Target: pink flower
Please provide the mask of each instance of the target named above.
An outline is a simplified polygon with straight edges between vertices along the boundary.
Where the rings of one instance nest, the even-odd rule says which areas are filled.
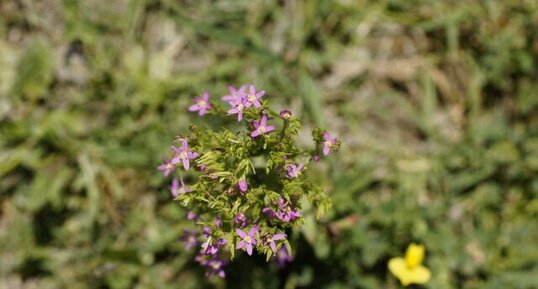
[[[172,183],[169,187],[169,189],[173,197],[176,197],[181,194],[186,193],[191,191],[191,189],[187,186],[184,183],[182,179],[180,180],[181,184],[181,188],[179,185],[178,179],[176,178],[175,177],[172,181]]]
[[[238,118],[238,121],[241,121],[243,118],[244,111],[246,108],[245,104],[244,103],[244,97],[243,95],[239,95],[236,100],[228,102],[233,106],[232,107],[232,109],[228,110],[227,113],[228,115],[237,114]]]
[[[189,170],[190,166],[190,159],[193,159],[199,156],[199,154],[195,152],[189,151],[188,145],[186,140],[182,140],[182,144],[181,148],[179,148],[172,146],[171,148],[177,155],[173,158],[171,162],[172,164],[176,164],[180,162],[182,162],[183,166],[185,170]]]
[[[278,207],[277,211],[275,211],[269,207],[265,207],[262,211],[263,213],[267,214],[269,218],[273,219],[277,219],[284,222],[289,222],[301,217],[301,213],[297,210],[295,210],[293,206],[282,198],[281,198],[277,201]]]
[[[241,227],[245,227],[247,225],[248,221],[246,216],[243,212],[239,212],[234,218],[234,223],[240,226]]]
[[[324,140],[323,145],[323,153],[324,155],[328,155],[330,151],[332,146],[336,144],[336,138],[332,138],[328,132],[324,132],[323,135]]]
[[[286,205],[285,207],[281,207],[279,212],[275,213],[276,217],[280,220],[284,222],[289,222],[294,220],[302,216],[300,212],[296,210],[293,210],[290,205]]]
[[[286,173],[289,179],[290,178],[295,178],[301,175],[304,165],[305,164],[301,163],[298,165],[294,164],[290,164],[286,166]]]
[[[276,245],[275,241],[279,240],[284,239],[286,238],[286,234],[278,233],[271,236],[268,235],[265,240],[265,243],[269,245],[274,253],[276,254]]]
[[[208,92],[204,92],[202,96],[203,97],[197,97],[193,100],[195,100],[195,104],[190,106],[188,109],[190,112],[198,111],[199,115],[200,116],[201,116],[205,115],[206,111],[210,109],[212,107],[209,101],[209,96]]]
[[[206,255],[216,255],[218,252],[219,248],[227,244],[227,240],[223,238],[219,238],[216,243],[208,244],[210,243],[203,243],[201,247],[202,247],[203,253]]]
[[[243,179],[242,179],[238,182],[238,186],[239,190],[243,193],[247,191],[248,190],[248,186],[247,182]]]
[[[247,93],[242,93],[245,97],[245,101],[244,103],[246,107],[249,107],[253,105],[258,108],[260,108],[261,104],[259,100],[265,93],[264,89],[256,93],[256,89],[255,86],[251,84],[250,86],[249,84],[249,92]]]
[[[197,245],[197,235],[195,231],[184,230],[184,235],[179,240],[185,244],[185,249],[187,249],[187,250]]]
[[[239,241],[237,245],[237,249],[241,249],[244,248],[249,256],[252,255],[252,251],[253,247],[252,246],[257,244],[257,240],[255,236],[258,232],[258,228],[254,226],[246,233],[240,229],[236,228],[236,232],[242,240]]]
[[[264,134],[274,130],[276,128],[273,126],[267,126],[267,115],[264,114],[259,122],[254,120],[253,125],[255,129],[255,130],[250,133],[251,137],[256,137]]]
[[[197,221],[196,220],[198,219],[198,215],[195,213],[191,211],[186,214],[186,219],[191,220]]]
[[[174,164],[169,160],[168,159],[164,159],[164,164],[161,165],[157,167],[157,169],[163,171],[165,177],[166,177],[176,168]]]
[[[206,275],[209,276],[216,275],[222,278],[225,278],[225,273],[223,269],[222,268],[225,263],[221,260],[214,258],[213,258],[206,263],[207,271]]]
[[[282,110],[279,114],[283,119],[288,120],[292,117],[292,115],[291,111],[290,111],[286,109]]]
[[[237,89],[233,86],[228,86],[228,89],[230,94],[228,95],[226,95],[221,98],[222,100],[230,103],[234,103],[238,101],[241,95],[242,96],[243,95],[246,88],[246,85],[242,85],[239,89]]]
[[[284,246],[282,246],[276,255],[280,268],[285,267],[286,263],[291,262],[293,261],[293,257],[290,255],[289,254],[286,247]]]

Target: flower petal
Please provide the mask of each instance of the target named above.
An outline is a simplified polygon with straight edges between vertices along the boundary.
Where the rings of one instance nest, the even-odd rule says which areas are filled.
[[[409,279],[411,284],[412,283],[419,284],[423,284],[429,281],[431,277],[431,273],[429,269],[421,265],[419,265],[419,266],[410,271]]]
[[[276,234],[271,238],[274,240],[280,240],[285,238],[286,236],[286,234],[278,233]]]
[[[408,247],[406,251],[405,258],[407,265],[409,268],[413,268],[421,264],[423,260],[425,252],[425,250],[424,246],[411,243]]]
[[[274,253],[276,253],[276,244],[273,242],[271,242],[270,245],[271,248]]]
[[[236,228],[236,232],[240,237],[244,239],[247,235],[245,232],[240,229]]]
[[[405,259],[404,259],[400,257],[396,257],[389,260],[388,265],[389,270],[393,275],[399,279],[402,284],[402,285],[406,286],[410,284],[409,278],[409,271],[406,264]]]
[[[252,137],[256,137],[260,135],[260,132],[257,130],[255,130],[251,132],[250,136]]]
[[[186,140],[182,140],[181,151],[182,152],[188,151],[188,144]]]
[[[190,162],[189,162],[188,158],[186,158],[182,160],[183,162],[183,166],[185,170],[189,170],[190,166]]]
[[[252,227],[248,232],[248,235],[253,238],[254,238],[254,237],[258,232],[258,228],[257,230],[256,226]]]
[[[174,146],[170,146],[171,150],[177,154],[180,154],[182,151],[178,148]]]
[[[264,114],[261,119],[259,123],[261,125],[259,126],[266,127],[267,117],[268,116]]]

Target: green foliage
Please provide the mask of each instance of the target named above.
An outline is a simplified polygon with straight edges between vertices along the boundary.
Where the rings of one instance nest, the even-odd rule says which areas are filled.
[[[432,280],[421,288],[537,288],[538,146],[538,67],[536,27],[538,8],[536,1],[395,1],[332,1],[97,1],[0,1],[0,288],[343,288],[401,288],[385,265],[391,257],[402,255],[410,241],[426,245],[425,265],[432,270]],[[269,95],[275,108],[289,107],[309,131],[313,124],[322,125],[344,141],[340,152],[326,164],[320,163],[307,176],[329,193],[334,208],[317,224],[314,209],[303,203],[304,227],[289,241],[296,244],[295,261],[286,268],[238,254],[226,270],[228,280],[208,279],[177,240],[192,223],[184,221],[185,212],[177,202],[172,202],[161,175],[155,170],[172,135],[187,131],[191,123],[201,127],[201,122],[183,111],[200,88],[223,92],[229,83],[253,82],[280,96]],[[309,147],[311,135],[298,134],[297,142]],[[211,125],[222,126],[220,121],[209,119]]]

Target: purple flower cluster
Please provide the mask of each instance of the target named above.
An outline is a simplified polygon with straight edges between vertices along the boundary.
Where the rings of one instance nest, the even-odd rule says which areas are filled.
[[[251,227],[249,231],[245,233],[242,229],[236,229],[236,232],[240,239],[237,244],[237,249],[242,249],[246,251],[249,256],[252,255],[253,250],[253,246],[257,245],[259,241],[259,235],[258,228],[255,224],[255,226]],[[286,239],[286,234],[281,233],[277,233],[272,235],[266,235],[260,240],[263,240],[263,244],[268,245],[275,254],[277,253],[277,245],[275,241],[283,240]]]
[[[232,86],[228,86],[229,94],[222,97],[222,100],[227,102],[232,107],[227,112],[228,115],[232,115],[236,114],[238,121],[242,121],[244,116],[245,110],[250,107],[262,108],[262,104],[260,100],[265,94],[265,90],[257,91],[255,85],[251,84],[247,85],[243,85],[238,89]],[[204,92],[202,97],[195,97],[195,103],[189,107],[189,111],[193,112],[198,111],[199,115],[201,116],[205,115],[206,111],[212,109],[208,93]],[[250,135],[254,138],[274,130],[276,128],[271,125],[267,125],[267,115],[263,114],[260,120],[256,120],[252,122],[254,129]],[[288,110],[284,110],[279,114],[285,119],[291,118],[291,112]]]
[[[226,275],[223,269],[223,266],[226,265],[226,262],[218,258],[219,257],[215,254],[205,254],[204,250],[203,250],[195,257],[195,261],[202,265],[206,267],[207,271],[206,270],[206,275],[209,276],[216,275],[224,279]]]
[[[252,106],[259,108],[262,106],[260,101],[261,97],[265,94],[264,90],[256,92],[256,88],[253,84],[248,85],[249,91],[246,93],[247,85],[243,85],[238,89],[232,86],[228,87],[230,94],[222,97],[221,99],[229,103],[232,108],[226,112],[229,115],[237,114],[238,122],[242,120],[245,109],[246,109]]]
[[[227,263],[222,260],[213,258],[201,264],[206,266],[208,271],[207,271],[206,275],[209,276],[216,275],[222,278],[225,278],[225,273],[222,267]]]
[[[164,159],[163,163],[157,167],[158,170],[163,171],[164,176],[166,177],[177,168],[178,164],[181,163],[184,169],[187,170],[190,168],[190,160],[198,157],[200,155],[198,153],[190,151],[188,144],[186,140],[182,138],[178,139],[181,144],[180,148],[174,147],[176,146],[171,146],[172,151],[174,152],[174,156],[170,159]],[[177,178],[173,178],[171,183],[168,188],[174,198],[182,194],[186,193],[191,192],[191,189],[185,185],[182,178],[178,180]]]
[[[195,258],[195,261],[206,267],[207,271],[206,270],[207,276],[216,275],[224,279],[225,273],[223,267],[226,263],[220,259],[219,250],[228,243],[227,239],[221,238],[216,238],[218,239],[211,238],[212,232],[209,227],[204,227],[202,234],[208,240],[202,243],[199,252]],[[184,230],[184,234],[179,240],[184,243],[185,249],[190,249],[194,247],[198,244],[198,235],[196,231]],[[187,215],[187,219],[197,221],[199,216],[193,212],[189,212]],[[216,226],[219,227],[223,224],[218,217],[215,221]]]
[[[238,89],[233,86],[229,86],[228,89],[230,94],[225,96],[221,97],[222,100],[228,102],[236,102],[239,98],[243,96],[247,85],[243,85]]]
[[[268,207],[264,208],[262,212],[267,214],[270,218],[275,219],[277,219],[283,222],[289,222],[301,217],[301,213],[297,210],[295,210],[293,206],[288,202],[281,198],[277,202],[277,206],[278,206],[276,211]]]
[[[216,255],[218,252],[219,248],[227,244],[227,240],[222,238],[221,238],[217,240],[217,242],[211,244],[207,243],[208,242],[202,244],[202,250],[205,255]]]
[[[184,206],[193,206],[185,218],[194,222],[196,226],[195,230],[185,229],[180,239],[186,249],[198,248],[195,260],[207,269],[207,275],[225,277],[224,267],[227,259],[235,253],[227,251],[232,248],[244,251],[250,256],[256,251],[274,257],[282,267],[293,260],[285,231],[301,217],[298,201],[301,190],[288,191],[289,185],[300,187],[309,200],[323,198],[322,191],[310,190],[308,181],[301,177],[310,161],[317,161],[331,151],[336,151],[340,145],[339,141],[323,130],[316,128],[313,133],[317,146],[313,151],[311,160],[306,160],[302,157],[305,151],[295,146],[292,138],[298,134],[300,121],[292,118],[292,112],[284,108],[278,115],[267,106],[265,90],[258,90],[254,84],[246,84],[238,87],[228,86],[229,94],[220,98],[228,105],[224,110],[221,105],[211,101],[208,91],[194,98],[194,104],[190,105],[188,110],[202,116],[206,114],[222,114],[236,118],[248,131],[239,131],[235,137],[229,137],[233,132],[226,129],[217,131],[192,125],[188,136],[181,136],[171,148],[173,154],[156,168],[166,176],[176,174],[168,188],[172,196]],[[258,171],[250,158],[267,153],[267,175],[275,172],[280,186],[286,188],[274,202],[268,201],[266,197],[272,198],[264,175],[251,176]],[[195,172],[189,171],[189,177],[200,175],[198,182],[191,188],[182,181],[180,166],[187,172],[193,165]],[[282,123],[278,135],[274,124],[277,120]],[[198,198],[208,202],[192,202]],[[250,163],[252,170],[248,166],[243,166],[243,162]],[[222,172],[221,167],[226,169],[227,173]],[[302,162],[295,159],[301,157]],[[228,142],[233,143],[228,148]]]

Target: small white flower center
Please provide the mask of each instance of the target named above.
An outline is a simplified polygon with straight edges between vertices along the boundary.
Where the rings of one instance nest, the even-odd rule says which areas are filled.
[[[263,126],[260,126],[258,129],[258,130],[260,133],[264,133],[266,130],[267,129]]]
[[[328,147],[332,147],[332,142],[328,141],[326,141],[325,140],[324,145]]]
[[[179,154],[179,158],[182,159],[186,159],[187,157],[187,152],[182,152]]]
[[[199,101],[198,102],[198,106],[203,107],[205,107],[207,103],[205,102],[207,101],[201,100]]]
[[[245,242],[250,243],[251,243],[252,239],[250,236],[246,236],[244,239]]]
[[[247,99],[248,99],[249,102],[253,102],[256,101],[256,96],[254,95],[248,95]]]

